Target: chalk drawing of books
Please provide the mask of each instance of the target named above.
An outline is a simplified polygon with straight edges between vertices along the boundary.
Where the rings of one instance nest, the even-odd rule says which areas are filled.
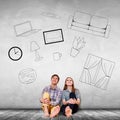
[[[108,84],[110,79],[112,75],[112,74],[115,64],[114,62],[110,61],[94,55],[90,54],[89,53],[85,63],[80,79],[80,82],[86,83],[90,85],[92,85],[99,88],[104,89],[104,90],[107,89]]]

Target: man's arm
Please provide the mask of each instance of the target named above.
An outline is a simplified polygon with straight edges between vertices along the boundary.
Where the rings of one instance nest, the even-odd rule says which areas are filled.
[[[43,103],[44,103],[43,95],[45,91],[46,92],[47,91],[47,87],[45,87],[42,91],[40,98],[40,102]]]

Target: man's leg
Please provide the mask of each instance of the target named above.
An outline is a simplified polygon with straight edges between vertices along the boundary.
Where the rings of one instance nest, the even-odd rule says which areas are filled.
[[[49,106],[45,104],[43,104],[42,107],[44,114],[45,117],[49,117]]]
[[[50,105],[46,104],[42,104],[42,108],[44,112],[44,115],[47,117],[49,117]],[[50,96],[48,92],[44,92],[43,97],[43,99],[47,99],[50,100]]]
[[[50,118],[52,118],[58,115],[60,111],[60,106],[58,105],[56,106],[52,106],[51,109],[50,114]]]

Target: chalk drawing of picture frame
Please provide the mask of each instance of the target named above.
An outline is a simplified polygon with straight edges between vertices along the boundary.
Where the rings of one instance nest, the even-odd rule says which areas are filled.
[[[44,31],[43,34],[45,44],[50,44],[54,43],[63,42],[64,41],[62,29],[53,29],[55,30]]]

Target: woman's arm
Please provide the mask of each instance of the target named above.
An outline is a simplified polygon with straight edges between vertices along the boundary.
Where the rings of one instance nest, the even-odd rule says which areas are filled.
[[[79,106],[81,99],[81,97],[79,89],[76,89],[75,93],[76,95],[77,100],[76,100],[75,104],[78,104]]]
[[[67,105],[69,102],[64,99],[63,98],[62,103],[65,105]]]
[[[78,98],[75,103],[76,104],[78,104],[79,106],[80,102],[80,99]]]

